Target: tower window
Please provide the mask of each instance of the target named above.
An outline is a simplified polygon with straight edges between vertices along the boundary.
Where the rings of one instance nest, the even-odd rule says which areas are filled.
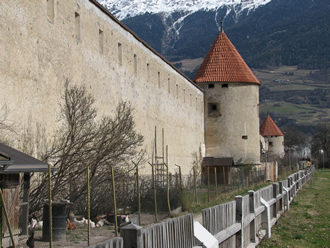
[[[47,0],[47,15],[50,21],[53,22],[54,22],[54,0]]]
[[[99,30],[99,52],[102,53],[103,53],[103,32],[100,28]]]
[[[269,142],[269,146],[273,146],[273,142]]]
[[[75,35],[77,40],[80,40],[80,17],[79,13],[75,12]]]
[[[138,55],[134,54],[134,59],[133,57],[134,61],[134,72],[137,73],[137,56]]]
[[[209,117],[216,117],[221,116],[221,114],[220,103],[208,103],[208,113]]]
[[[243,135],[242,138],[243,139],[247,140],[248,138],[248,136],[247,135]]]
[[[214,88],[214,84],[208,84],[208,88]]]
[[[118,61],[121,66],[122,63],[122,44],[120,43],[118,43]]]
[[[222,84],[222,88],[228,88],[228,84]]]

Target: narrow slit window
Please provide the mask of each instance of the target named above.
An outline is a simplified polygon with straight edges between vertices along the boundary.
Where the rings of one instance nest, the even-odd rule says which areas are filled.
[[[189,98],[190,103],[189,103],[191,107],[192,105],[192,94],[190,94],[190,100]]]
[[[122,64],[122,44],[120,43],[118,43],[118,61],[121,66]]]
[[[160,72],[158,72],[158,86],[160,89]]]
[[[208,88],[214,88],[214,84],[208,84]]]
[[[134,73],[137,73],[137,56],[138,55],[134,54]]]
[[[99,52],[102,53],[103,53],[103,32],[100,28],[99,30]]]
[[[79,13],[75,12],[75,36],[77,40],[80,40],[80,17]]]
[[[52,22],[54,22],[54,0],[47,0],[47,15],[48,19]]]
[[[186,102],[185,95],[186,91],[185,93],[185,89],[183,89],[183,98],[184,104]]]
[[[222,88],[228,88],[228,84],[222,84]]]
[[[179,88],[177,83],[176,85],[176,97],[178,100],[179,96]]]
[[[168,93],[170,93],[170,78],[168,78]]]
[[[150,66],[148,62],[147,65],[147,81],[150,81]]]

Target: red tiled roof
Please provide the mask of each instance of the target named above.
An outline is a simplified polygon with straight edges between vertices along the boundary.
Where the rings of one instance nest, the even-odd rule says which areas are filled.
[[[263,122],[260,127],[260,135],[265,136],[284,136],[283,134],[275,123],[270,116],[271,115],[267,115],[267,116]]]
[[[261,85],[259,81],[247,65],[234,46],[224,32],[220,32],[197,72],[193,80],[193,81],[197,82],[236,82],[251,83],[255,83]]]

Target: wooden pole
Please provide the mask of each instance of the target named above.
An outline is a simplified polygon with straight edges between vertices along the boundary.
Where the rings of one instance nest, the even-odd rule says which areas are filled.
[[[117,215],[116,198],[115,188],[114,171],[113,166],[111,166],[111,172],[112,182],[113,194],[114,210],[115,226],[115,236],[118,236],[118,228]]]
[[[49,223],[50,229],[49,227],[50,235],[50,240],[49,242],[50,248],[54,247],[53,246],[53,241],[52,224],[52,198],[51,181],[51,169],[50,164],[46,164],[48,165],[48,178],[49,194]]]
[[[138,219],[139,217],[139,223],[140,227],[142,225],[141,220],[141,207],[140,194],[139,179],[138,164],[137,164],[132,161],[132,162],[136,167],[136,173],[137,189],[138,205],[138,210],[139,214]]]
[[[152,177],[153,181],[154,193],[154,198],[155,214],[155,220],[157,224],[158,222],[157,206],[156,186],[155,179],[154,165],[153,167],[153,165],[149,163],[151,165],[152,169]]]
[[[215,181],[215,187],[216,197],[218,197],[217,183],[217,171],[216,167],[214,167]]]
[[[223,165],[223,172],[224,186],[224,192],[226,192],[226,181],[225,172],[225,168]]]
[[[13,235],[9,219],[7,210],[6,203],[5,203],[1,187],[0,190],[2,204],[4,211],[6,220],[10,235],[13,245],[12,247],[16,248],[16,246]],[[1,235],[2,237],[2,234]]]
[[[183,209],[183,193],[182,182],[181,167],[179,165],[175,164],[179,169],[179,173],[180,187],[180,196],[182,211]]]
[[[88,224],[87,222],[88,226],[88,247],[90,244],[90,235],[91,231],[90,226],[90,170],[88,165],[87,167],[87,212]]]
[[[196,180],[196,169],[197,168],[193,167],[193,171],[194,181],[194,191],[195,201],[197,204],[197,186],[196,183],[197,185]]]
[[[171,214],[170,199],[170,194],[169,196],[170,191],[169,182],[169,169],[167,164],[163,164],[166,166],[167,170],[167,200],[169,212],[169,214]]]
[[[210,185],[209,170],[209,166],[207,167],[207,171],[208,185],[208,202],[210,202]]]

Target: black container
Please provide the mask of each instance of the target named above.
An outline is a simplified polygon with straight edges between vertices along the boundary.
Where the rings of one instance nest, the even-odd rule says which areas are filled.
[[[67,207],[68,203],[66,202],[53,202],[52,205],[52,229],[53,241],[59,240],[66,239],[66,225],[67,211]],[[43,209],[43,228],[42,232],[43,236],[43,241],[50,241],[50,233],[49,212],[49,203],[45,203]]]

